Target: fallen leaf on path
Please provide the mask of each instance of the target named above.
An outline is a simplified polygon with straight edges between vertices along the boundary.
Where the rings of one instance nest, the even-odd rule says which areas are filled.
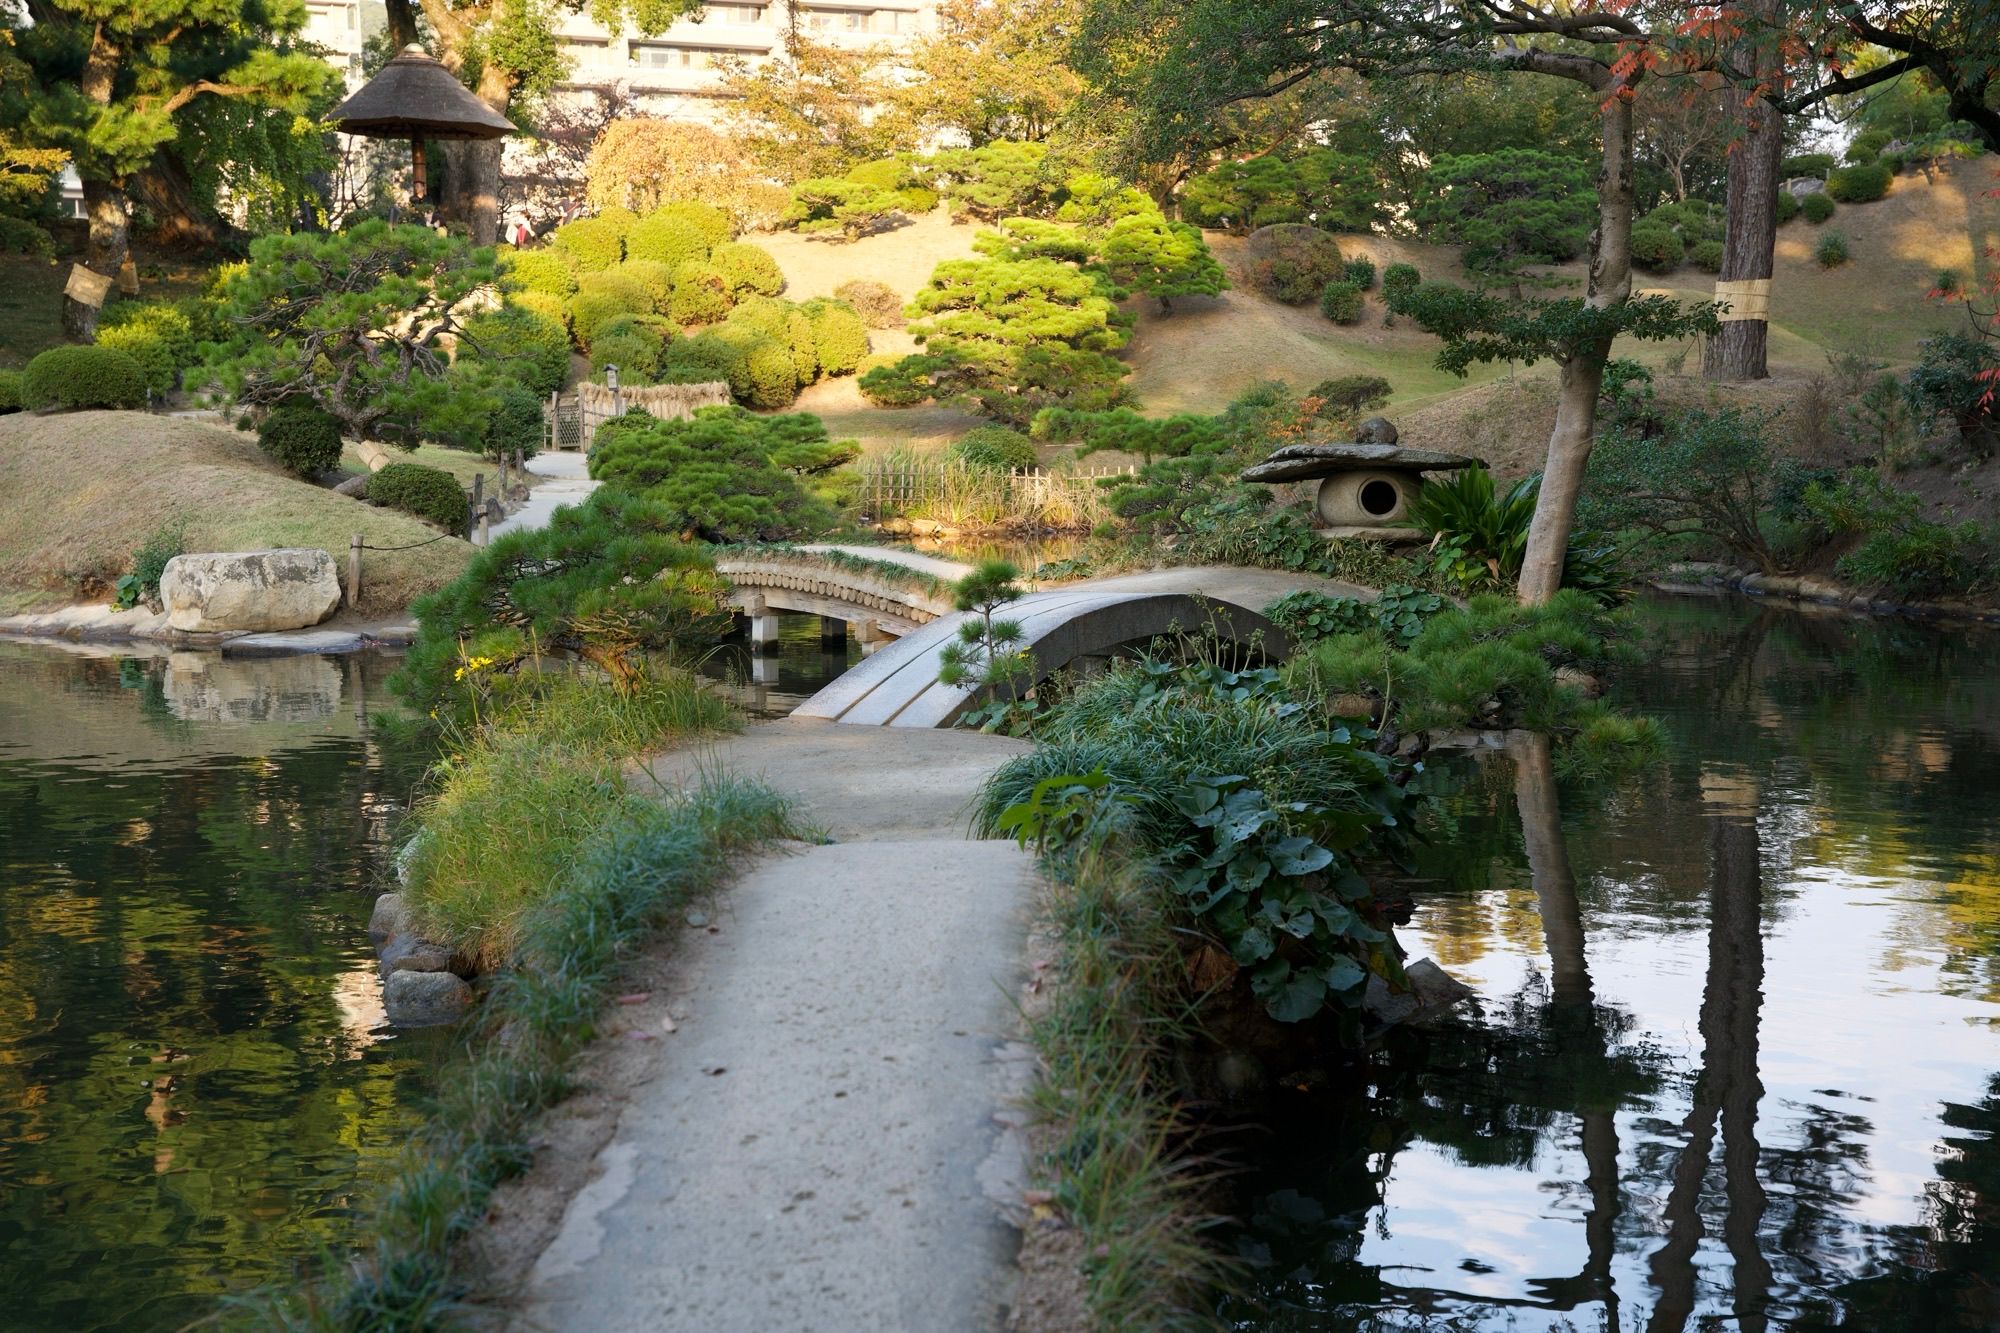
[[[632,1040],[650,1041],[656,1039],[655,1034],[649,1031],[634,1028],[626,1030],[626,1036]]]
[[[670,1015],[663,1018],[661,1026],[664,1031],[671,1033],[678,1031],[678,1026],[673,1017]]]
[[[646,1002],[653,996],[651,991],[641,991],[624,994],[617,997],[615,1002],[622,1005],[633,1005]]]

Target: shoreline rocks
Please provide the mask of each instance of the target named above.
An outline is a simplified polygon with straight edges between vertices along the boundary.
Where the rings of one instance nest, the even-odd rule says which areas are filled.
[[[434,1026],[455,1022],[471,1008],[475,997],[471,981],[478,974],[472,960],[440,943],[423,938],[414,928],[413,916],[401,892],[387,892],[377,897],[367,927],[370,941],[376,948],[386,1014],[392,1025],[403,1028]]]
[[[278,631],[304,628],[324,621],[340,607],[342,593],[334,561],[326,551],[316,548],[285,548],[268,551],[180,555],[169,560],[160,578],[160,594],[169,627],[183,632]]]

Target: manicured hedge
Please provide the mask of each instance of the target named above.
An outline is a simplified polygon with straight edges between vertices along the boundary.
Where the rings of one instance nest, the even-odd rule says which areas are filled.
[[[1816,192],[1805,196],[1802,202],[1802,210],[1809,223],[1817,224],[1825,222],[1834,215],[1836,208],[1834,200],[1826,192]]]
[[[1354,324],[1361,319],[1364,308],[1363,291],[1354,281],[1343,279],[1326,284],[1320,295],[1319,304],[1321,312],[1330,321],[1343,325]]]
[[[972,430],[948,447],[946,453],[947,459],[979,470],[1000,471],[1035,468],[1039,460],[1033,442],[1027,435],[1002,426],[985,426]]]
[[[13,370],[0,370],[0,415],[15,413],[22,410],[22,372]]]
[[[877,329],[902,328],[905,322],[904,302],[895,292],[883,284],[869,280],[856,279],[845,282],[835,289],[835,297],[851,306],[860,316],[868,328]]]
[[[310,481],[338,466],[342,451],[339,422],[317,406],[306,402],[284,404],[272,411],[258,426],[257,432],[260,449],[290,472]]]
[[[576,270],[582,273],[601,272],[620,262],[624,256],[622,231],[617,220],[599,217],[577,219],[561,226],[551,234],[550,244],[573,259]]]
[[[94,337],[97,346],[124,352],[140,364],[148,387],[156,394],[163,395],[179,387],[182,372],[197,362],[198,350],[192,321],[186,312],[173,303],[156,301],[122,301],[106,309]]]
[[[1716,240],[1704,240],[1695,245],[1691,252],[1691,258],[1696,267],[1710,273],[1719,273],[1723,263],[1725,251],[1724,242]]]
[[[1630,241],[1632,260],[1638,266],[1651,272],[1662,273],[1668,272],[1679,266],[1686,256],[1686,246],[1680,234],[1667,226],[1639,224],[1632,228]]]
[[[730,242],[716,246],[710,256],[710,262],[722,276],[732,291],[739,296],[749,294],[775,296],[784,289],[785,281],[778,264],[768,252],[757,246],[746,242]]]
[[[1790,221],[1797,217],[1801,210],[1800,200],[1788,190],[1780,190],[1777,196],[1775,214],[1776,222],[1781,225]]]
[[[694,261],[684,264],[676,271],[669,312],[674,321],[685,324],[708,324],[721,319],[730,309],[732,300],[727,279],[717,268],[704,261]]]
[[[662,206],[653,216],[686,222],[703,234],[712,248],[733,240],[736,234],[735,226],[730,214],[721,207],[697,201],[676,201]]]
[[[686,262],[706,260],[714,246],[707,233],[699,226],[687,219],[662,210],[647,216],[636,224],[626,241],[627,258],[662,263],[674,270]]]
[[[570,339],[559,315],[554,320],[543,312],[514,304],[520,297],[515,295],[502,310],[476,315],[466,322],[465,334],[485,360],[508,363],[510,372],[535,394],[546,395],[560,389],[569,375]]]
[[[140,407],[146,400],[145,374],[139,363],[122,351],[98,346],[61,346],[46,350],[28,362],[22,381],[22,405],[32,410]]]
[[[557,248],[545,248],[535,250],[515,251],[505,256],[503,266],[506,274],[518,288],[524,291],[545,292],[564,298],[574,293],[577,287],[576,260],[569,252]]]
[[[1300,305],[1316,300],[1329,282],[1345,278],[1345,262],[1337,243],[1326,233],[1304,224],[1281,224],[1259,228],[1248,239],[1247,248],[1250,254],[1249,275],[1252,285],[1285,304]]]
[[[1869,162],[1842,168],[1831,173],[1827,179],[1826,193],[1834,200],[1843,203],[1867,202],[1881,199],[1888,192],[1893,175],[1889,167],[1878,162]]]
[[[433,523],[449,532],[462,534],[466,529],[469,502],[457,479],[449,472],[417,463],[394,462],[374,473],[367,483],[367,497],[372,503],[397,509]]]
[[[842,301],[820,299],[807,303],[802,308],[811,322],[819,370],[823,375],[836,376],[852,373],[870,350],[865,320],[851,306]]]

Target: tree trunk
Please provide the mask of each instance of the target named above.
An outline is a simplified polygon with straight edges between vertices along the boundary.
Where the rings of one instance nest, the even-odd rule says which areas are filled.
[[[504,139],[457,142],[450,147],[448,192],[444,217],[465,224],[475,245],[493,245],[499,238],[499,202]],[[506,75],[490,64],[483,69],[476,93],[487,105],[504,115],[511,99],[511,87]]]
[[[1598,396],[1612,343],[1608,337],[1593,340],[1561,364],[1557,417],[1549,442],[1543,478],[1525,549],[1518,594],[1522,604],[1546,603],[1560,587],[1567,548],[1589,455],[1594,443]],[[1599,219],[1592,236],[1587,304],[1600,309],[1622,305],[1630,296],[1632,278],[1630,240],[1634,201],[1633,111],[1630,85],[1619,80],[1601,91],[1602,166],[1598,185]]]
[[[1764,301],[1727,293],[1722,284],[1771,279],[1774,271],[1776,201],[1783,150],[1783,115],[1763,97],[1738,91],[1740,136],[1728,160],[1725,249],[1718,280],[1718,295],[1736,307],[1722,313],[1720,329],[1707,346],[1704,358],[1704,378],[1727,383],[1767,378],[1768,323]],[[1753,43],[1742,55],[1759,81],[1773,77],[1773,57]],[[1775,0],[1759,0],[1761,22],[1774,26],[1781,20]]]
[[[85,266],[104,276],[115,278],[129,256],[129,206],[123,189],[111,182],[85,178],[82,183],[88,218],[88,242],[85,259]],[[64,335],[75,341],[93,341],[100,309],[65,296],[63,311]]]
[[[419,43],[415,11],[411,0],[386,0],[385,7],[386,30],[395,52],[399,53],[406,46]]]
[[[213,246],[226,229],[201,209],[193,197],[192,186],[184,163],[165,147],[155,151],[153,162],[128,180],[128,195],[157,221],[154,244],[191,249]]]

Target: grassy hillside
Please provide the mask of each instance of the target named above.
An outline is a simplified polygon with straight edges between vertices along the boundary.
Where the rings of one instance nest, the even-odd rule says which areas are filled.
[[[39,417],[19,414],[0,418],[0,614],[106,594],[111,581],[128,569],[133,551],[161,526],[185,519],[190,549],[223,551],[303,546],[327,549],[344,566],[350,535],[359,531],[372,545],[388,547],[427,541],[438,532],[414,518],[368,505],[293,478],[265,459],[249,435],[203,423],[129,412],[100,411]],[[471,556],[470,545],[454,537],[405,551],[366,553],[362,613],[389,614],[456,576]]]

